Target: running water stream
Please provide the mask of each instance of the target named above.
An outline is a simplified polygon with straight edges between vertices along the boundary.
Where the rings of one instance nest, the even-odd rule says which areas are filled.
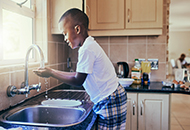
[[[48,79],[46,78],[44,78],[45,82],[45,92],[46,90],[45,95],[45,99],[48,100]],[[47,109],[45,109],[46,116],[48,117],[49,114],[49,113]],[[46,124],[48,124],[49,120],[48,122],[48,118],[46,119]]]
[[[48,82],[47,78],[43,78],[45,79],[45,85],[46,89],[45,96],[46,100],[48,100]]]

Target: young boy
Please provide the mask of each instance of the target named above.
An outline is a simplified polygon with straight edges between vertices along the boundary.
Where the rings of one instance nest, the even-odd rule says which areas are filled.
[[[36,71],[33,72],[42,77],[52,77],[64,82],[64,83],[76,86],[83,86],[89,95],[91,100],[94,104],[93,110],[98,116],[98,130],[102,129],[117,130],[125,130],[127,107],[127,96],[123,87],[118,83],[118,79],[116,75],[115,70],[111,62],[103,50],[99,45],[94,39],[94,38],[88,35],[88,28],[89,20],[86,14],[78,9],[73,8],[69,10],[63,14],[59,21],[59,25],[60,29],[63,33],[65,42],[73,49],[80,47],[78,51],[78,61],[77,65],[76,72],[65,72],[52,69],[46,67],[44,68],[40,68]]]

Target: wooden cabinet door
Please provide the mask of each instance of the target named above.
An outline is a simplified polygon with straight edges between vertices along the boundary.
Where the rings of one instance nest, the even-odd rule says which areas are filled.
[[[87,0],[86,3],[86,12],[89,17],[90,21],[90,27],[88,27],[92,30],[96,30],[96,29],[100,30],[105,29],[124,29],[124,0]]]
[[[163,18],[163,0],[126,0],[126,28],[132,28],[130,29],[141,28],[162,28]]]
[[[126,126],[126,130],[137,130],[137,103],[138,105],[137,100],[137,93],[127,93],[127,117]]]
[[[82,10],[82,0],[51,0],[51,19],[52,17],[51,22],[51,32],[54,34],[59,34],[63,33],[59,31],[58,26],[58,22],[60,18],[64,12],[71,8],[77,8],[81,10]]]
[[[169,130],[169,126],[170,122],[169,121],[169,102],[170,98],[168,97],[171,95],[161,94],[139,94],[138,97],[138,104],[139,108],[138,113],[139,117],[138,118],[138,130]]]

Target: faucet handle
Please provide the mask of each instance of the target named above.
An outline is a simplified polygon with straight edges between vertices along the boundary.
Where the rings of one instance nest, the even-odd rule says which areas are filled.
[[[37,90],[38,93],[41,88],[41,83],[38,84],[34,84],[29,86],[29,90]]]
[[[40,81],[37,88],[37,91],[38,93],[41,88],[41,84]]]
[[[24,80],[21,84],[20,88],[25,88],[25,83]]]

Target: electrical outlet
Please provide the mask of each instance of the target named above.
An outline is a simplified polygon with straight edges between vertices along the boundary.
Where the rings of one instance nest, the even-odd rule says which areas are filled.
[[[158,68],[158,59],[148,59],[148,61],[152,63],[150,63],[151,65],[151,70],[157,70]]]

